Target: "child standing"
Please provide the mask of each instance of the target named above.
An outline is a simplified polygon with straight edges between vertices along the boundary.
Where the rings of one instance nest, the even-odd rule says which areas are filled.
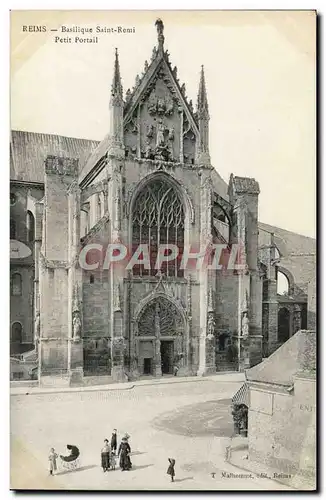
[[[58,457],[57,453],[55,452],[54,448],[51,448],[50,451],[48,459],[49,461],[49,474],[53,476],[53,472],[57,470],[56,460]]]
[[[111,469],[114,470],[115,470],[116,464],[116,458],[114,453],[112,453],[111,456]]]
[[[168,460],[170,464],[167,471],[167,474],[171,476],[171,482],[174,482],[175,472],[174,465],[175,467],[175,459],[172,458],[168,458]]]

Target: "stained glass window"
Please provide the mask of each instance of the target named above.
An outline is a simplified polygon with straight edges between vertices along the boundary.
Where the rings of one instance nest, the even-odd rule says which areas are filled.
[[[133,233],[132,240],[133,252],[137,249],[140,244],[147,244],[149,251],[151,269],[144,269],[143,265],[134,266],[133,270],[133,274],[142,276],[149,275],[155,276],[159,271],[155,267],[159,246],[165,244],[172,244],[178,246],[179,252],[177,259],[169,261],[163,261],[160,270],[163,273],[169,276],[183,276],[183,270],[180,269],[180,263],[183,252],[184,240],[184,211],[182,203],[174,187],[163,180],[157,179],[148,183],[141,192],[136,200],[132,216],[132,221]]]

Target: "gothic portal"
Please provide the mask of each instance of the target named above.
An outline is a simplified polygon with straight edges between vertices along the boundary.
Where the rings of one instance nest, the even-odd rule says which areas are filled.
[[[279,258],[274,228],[258,223],[259,186],[255,179],[234,176],[226,183],[212,165],[209,150],[209,111],[204,68],[198,68],[199,78],[197,102],[194,106],[165,47],[163,21],[156,21],[157,42],[133,88],[123,92],[118,50],[115,54],[113,80],[110,99],[108,135],[100,142],[12,131],[11,239],[23,241],[28,251],[25,263],[11,264],[11,352],[19,356],[24,347],[33,349],[40,384],[81,384],[86,377],[103,377],[109,381],[123,381],[147,376],[202,375],[225,370],[243,370],[261,361],[263,352],[268,355],[301,327],[307,298],[277,297],[277,263]],[[278,325],[279,307],[288,308],[290,327]],[[111,254],[109,248],[120,243],[125,250],[116,250]],[[291,283],[291,294],[296,291],[294,277]],[[33,161],[33,170],[21,170]],[[21,218],[26,222],[26,230],[21,231]],[[44,164],[43,154],[48,153]]]

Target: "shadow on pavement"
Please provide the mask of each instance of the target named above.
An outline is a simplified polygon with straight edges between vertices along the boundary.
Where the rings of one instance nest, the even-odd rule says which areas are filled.
[[[129,454],[132,456],[145,454],[148,452],[134,451]]]
[[[131,470],[133,471],[134,470],[138,470],[147,468],[152,466],[155,464],[148,464],[146,465],[141,465],[135,466],[133,465]]]
[[[54,475],[58,476],[72,473],[77,472],[83,471],[91,469],[98,467],[98,465],[88,465],[90,466],[85,466],[70,470],[67,470],[59,472],[56,474]]]
[[[184,477],[186,478],[175,479],[174,482],[181,482],[189,480],[193,480],[195,478],[193,477]]]

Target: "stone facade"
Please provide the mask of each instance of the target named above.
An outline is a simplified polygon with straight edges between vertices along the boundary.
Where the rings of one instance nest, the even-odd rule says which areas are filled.
[[[302,489],[312,489],[316,487],[316,336],[314,331],[299,331],[270,358],[247,372],[246,376],[249,387],[249,404],[248,427],[249,461],[265,465],[278,473],[281,479],[293,486]],[[283,372],[279,370],[279,365],[283,366]]]
[[[259,186],[255,179],[231,176],[228,186],[212,166],[209,151],[209,113],[204,68],[200,72],[197,106],[195,111],[164,47],[164,25],[157,21],[158,42],[141,77],[137,76],[134,88],[123,94],[118,55],[116,50],[109,114],[110,131],[102,143],[89,145],[90,157],[85,161],[85,141],[78,145],[82,153],[74,155],[78,148],[63,140],[64,148],[48,151],[43,168],[43,197],[35,214],[36,236],[34,306],[33,313],[39,364],[39,381],[45,385],[60,377],[64,383],[80,382],[83,376],[106,376],[115,381],[145,375],[161,376],[169,373],[205,375],[216,371],[245,369],[262,360],[264,338],[274,346],[276,342],[278,304],[272,274],[273,256],[262,255],[258,220]],[[125,244],[129,257],[144,243],[150,250],[150,269],[138,264],[129,270],[124,263],[105,266],[105,256],[100,249],[117,242]],[[187,252],[196,253],[217,244],[224,246],[218,261],[219,269],[197,266],[193,259],[183,271],[180,265]],[[168,261],[163,255],[161,270],[154,269],[160,244],[176,245],[180,253],[180,259]],[[263,284],[266,278],[262,266],[269,269],[267,311],[264,307]],[[79,258],[87,250],[87,268],[81,268]],[[231,260],[242,269],[230,265]],[[207,259],[215,260],[212,253]]]

